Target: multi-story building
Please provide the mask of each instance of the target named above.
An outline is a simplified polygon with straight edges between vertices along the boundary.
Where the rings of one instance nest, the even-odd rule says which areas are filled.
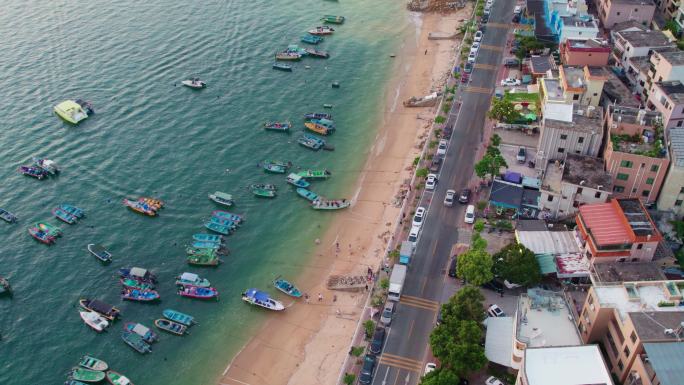
[[[607,131],[610,136],[605,142],[604,158],[606,162],[606,169],[613,177],[613,195],[617,197],[635,197],[640,199],[646,204],[653,204],[658,196],[670,161],[665,143],[660,113],[636,108],[610,105],[607,110],[606,121]]]
[[[556,24],[551,26],[552,30],[558,35],[560,43],[568,39],[585,39],[596,38],[599,34],[598,22],[590,15],[584,15],[582,16],[563,16],[557,19]]]
[[[611,194],[612,188],[612,176],[604,170],[604,159],[583,155],[568,153],[563,162],[549,163],[546,168],[541,185],[540,209],[551,218],[575,214],[581,205],[591,203],[602,203],[607,201]]]
[[[684,52],[677,49],[667,49],[663,50],[655,50],[651,52],[649,60],[650,67],[647,72],[647,85],[648,91],[644,95],[648,100],[648,95],[653,94],[654,83],[674,80],[679,81],[684,81]]]
[[[650,216],[639,199],[612,199],[606,203],[586,204],[579,207],[579,213],[575,219],[585,254],[591,263],[624,262],[648,262],[653,259],[658,245],[662,238]]]
[[[595,285],[590,288],[579,317],[578,326],[584,343],[600,343],[604,348],[604,355],[609,369],[621,383],[630,384],[630,373],[636,362],[637,367],[644,364],[643,355],[646,351],[645,345],[650,342],[659,344],[680,341],[684,336],[684,307],[677,305],[683,298],[680,288],[684,286],[684,281],[642,281],[630,282],[626,281],[619,284]]]
[[[634,362],[631,367],[625,385],[677,385],[684,382],[684,365],[682,365],[682,357],[684,357],[684,342],[679,342],[653,343],[643,343],[643,353],[636,356]]]
[[[672,212],[678,217],[684,216],[684,130],[680,129],[674,129],[669,131],[668,136],[668,142],[671,159],[670,165],[657,202],[658,210]]]
[[[581,346],[555,347],[543,347],[527,349],[520,369],[517,375],[515,385],[577,385],[581,384],[612,385],[612,379],[598,345],[585,345]]]
[[[633,31],[629,30],[627,31],[614,33],[614,42],[613,57],[616,67],[627,68],[627,62],[630,58],[637,57],[648,57],[650,51],[654,50],[672,48],[676,47],[663,32],[647,30],[645,31]]]
[[[655,3],[658,10],[660,10],[662,14],[666,19],[671,20],[675,19],[677,15],[679,9],[682,3],[678,0],[654,0],[654,4]]]
[[[608,64],[611,51],[610,45],[605,41],[591,38],[587,40],[571,39],[566,40],[560,44],[560,53],[563,64],[570,66],[604,66]]]
[[[684,125],[684,84],[678,80],[654,83],[646,105],[649,109],[659,111],[662,115],[662,124],[666,129],[677,128],[682,128]]]
[[[599,17],[604,28],[608,29],[612,28],[615,24],[632,20],[642,23],[644,25],[650,25],[653,18],[656,6],[653,0],[597,0],[596,4]]]
[[[633,57],[628,59],[625,67],[624,68],[624,73],[630,84],[633,90],[640,99],[645,100],[648,98],[648,90],[649,84],[647,84],[648,78],[647,74],[651,66],[650,61],[648,57]]]
[[[592,106],[597,107],[599,104],[604,85],[608,79],[609,75],[606,69],[601,67],[558,66],[558,79],[550,78],[542,78],[540,82],[541,84],[543,103],[562,103],[566,104],[570,103],[585,106]]]

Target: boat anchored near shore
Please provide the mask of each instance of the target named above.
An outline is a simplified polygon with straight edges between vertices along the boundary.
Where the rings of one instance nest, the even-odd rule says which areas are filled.
[[[254,288],[251,288],[242,293],[242,300],[250,304],[261,307],[271,310],[276,311],[281,311],[285,309],[285,306],[280,302],[271,298],[268,293],[258,290]]]

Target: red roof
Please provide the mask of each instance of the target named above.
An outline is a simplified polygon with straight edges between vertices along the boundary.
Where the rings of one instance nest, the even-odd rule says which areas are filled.
[[[617,206],[609,203],[594,204],[584,205],[579,207],[581,218],[586,227],[591,233],[597,245],[612,245],[630,243],[632,242],[632,232],[628,225],[625,221],[624,216]]]

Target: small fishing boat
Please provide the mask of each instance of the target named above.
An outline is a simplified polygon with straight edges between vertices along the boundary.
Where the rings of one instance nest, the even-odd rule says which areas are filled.
[[[330,56],[328,52],[326,51],[316,49],[312,48],[306,48],[307,55],[316,58],[322,58],[326,59]]]
[[[284,174],[291,165],[291,163],[290,162],[284,163],[286,162],[274,161],[267,160],[263,162],[262,166],[266,172],[275,173],[279,173]]]
[[[191,265],[200,266],[217,266],[221,263],[219,257],[215,254],[206,254],[202,255],[191,255],[186,258],[187,263]]]
[[[335,210],[347,208],[351,205],[351,201],[345,199],[337,200],[326,200],[320,199],[312,202],[312,208],[319,210]]]
[[[112,256],[104,247],[104,246],[97,244],[88,244],[87,247],[88,251],[99,260],[104,263],[108,263],[112,261]]]
[[[138,199],[138,201],[147,204],[151,208],[156,211],[164,207],[164,202],[158,199],[149,197],[142,197]]]
[[[135,333],[128,331],[123,331],[121,335],[122,340],[129,346],[141,354],[152,353],[151,345],[144,341],[142,337]]]
[[[337,24],[343,24],[345,20],[345,16],[325,15],[320,20],[326,23]]]
[[[54,111],[59,117],[68,122],[75,125],[88,118],[88,114],[81,103],[80,105],[77,101],[71,100],[67,100],[58,104],[54,107]]]
[[[335,130],[336,128],[335,122],[333,120],[324,118],[319,118],[321,119],[311,119],[310,122],[313,123],[320,125],[329,129],[330,130]]]
[[[65,381],[64,385],[86,385],[86,383],[79,381],[73,380],[75,379],[68,378],[67,381]]]
[[[263,127],[267,130],[280,131],[289,131],[292,125],[289,121],[285,121],[287,122],[266,122]]]
[[[327,104],[323,104],[323,107],[326,108],[331,109],[333,108],[333,104],[325,103]]]
[[[324,40],[324,38],[320,36],[308,34],[306,34],[300,38],[301,42],[314,45],[318,44]]]
[[[326,179],[331,176],[331,172],[327,170],[303,170],[305,171],[300,171],[296,174],[306,179]]]
[[[335,81],[331,83],[332,88],[340,88],[340,83],[337,81]]]
[[[84,355],[79,361],[79,366],[90,370],[99,371],[105,371],[108,369],[108,365],[105,361],[86,355]]]
[[[143,282],[141,282],[134,279],[128,278],[121,278],[120,281],[123,287],[132,289],[145,290],[151,290],[155,288],[154,284]]]
[[[140,282],[150,283],[152,284],[157,283],[157,277],[153,273],[146,269],[137,267],[133,267],[129,268],[120,268],[118,272],[121,278],[128,278],[136,280]]]
[[[218,250],[222,248],[222,244],[220,242],[200,241],[194,241],[191,246],[192,248],[207,249]]]
[[[218,258],[219,254],[216,249],[210,248],[195,248],[189,247],[187,248],[186,249],[186,254],[190,256],[214,256]]]
[[[151,207],[147,204],[143,202],[130,200],[131,199],[123,199],[123,204],[133,211],[144,215],[151,216],[156,216],[157,214],[156,210]]]
[[[34,226],[45,232],[50,236],[55,237],[61,236],[62,234],[62,230],[58,227],[46,222],[39,222],[35,224],[34,225]]]
[[[275,54],[275,60],[278,61],[298,61],[300,60],[302,56],[300,53],[287,51],[283,51]]]
[[[204,278],[199,277],[197,274],[187,272],[183,272],[180,276],[176,277],[176,285],[187,286],[206,287],[210,287],[211,285],[209,280]]]
[[[224,236],[212,234],[198,233],[193,235],[193,239],[197,241],[218,242],[220,243],[223,242],[223,237]]]
[[[196,323],[193,316],[180,312],[176,311],[172,309],[165,309],[162,314],[167,319],[186,326],[190,326]]]
[[[85,211],[82,209],[72,205],[68,204],[62,204],[58,206],[60,209],[69,213],[77,217],[77,218],[81,218],[85,216]]]
[[[292,72],[293,68],[293,66],[292,65],[283,63],[275,62],[272,66],[273,69],[276,69],[281,71]]]
[[[285,309],[284,305],[280,302],[273,299],[265,292],[260,291],[254,288],[251,288],[242,293],[242,300],[250,304],[262,307],[271,310],[277,311],[281,311]]]
[[[129,378],[117,372],[110,370],[106,372],[106,377],[108,382],[112,385],[134,385]]]
[[[46,232],[37,227],[29,227],[28,230],[29,234],[35,239],[40,242],[44,244],[50,245],[55,242],[55,237],[51,236]]]
[[[52,214],[58,219],[68,224],[74,224],[77,220],[78,218],[71,214],[59,208],[55,208],[52,210]]]
[[[124,287],[121,293],[121,298],[124,300],[136,301],[141,302],[150,302],[155,301],[160,299],[160,295],[157,291],[149,289],[145,290],[134,288]]]
[[[224,193],[224,192],[217,191],[212,194],[209,194],[208,198],[218,204],[229,207],[233,205],[234,203],[233,199],[231,194]]]
[[[178,290],[178,295],[185,297],[197,299],[219,299],[219,293],[215,288],[209,287],[185,286],[181,286]]]
[[[295,173],[290,173],[286,178],[287,183],[291,184],[297,187],[304,188],[308,188],[311,184],[302,177]]]
[[[4,209],[0,208],[0,219],[1,219],[9,223],[15,223],[18,219],[15,215],[8,211]]]
[[[298,144],[302,146],[310,149],[315,151],[319,150],[325,146],[325,141],[319,138],[309,135],[305,134],[297,139]]]
[[[213,216],[210,218],[210,222],[213,223],[223,226],[227,226],[230,231],[236,230],[237,226],[238,225],[229,219],[221,217]]]
[[[323,135],[328,135],[330,134],[335,130],[311,121],[304,123],[305,127],[311,131],[318,134]]]
[[[12,295],[12,289],[10,283],[6,278],[2,277],[0,277],[0,295]]]
[[[273,283],[276,288],[282,292],[288,295],[299,299],[302,295],[301,291],[295,286],[291,283],[281,277],[277,277]]]
[[[146,342],[149,344],[153,343],[158,340],[158,335],[150,329],[143,325],[139,323],[131,322],[127,322],[124,326],[124,330],[130,332],[137,334]]]
[[[312,202],[319,200],[320,198],[317,194],[312,191],[309,190],[304,188],[297,188],[296,190],[297,194],[306,199]]]
[[[225,225],[223,225],[209,221],[204,224],[204,227],[210,230],[223,235],[230,235],[232,230],[229,226]]]
[[[79,311],[80,316],[84,323],[97,332],[102,332],[109,326],[109,322],[101,315],[94,311]]]
[[[181,81],[181,84],[190,88],[197,89],[201,89],[206,87],[207,86],[206,82],[202,81],[198,78],[192,78],[185,80]]]
[[[89,299],[86,298],[78,300],[81,307],[87,310],[95,312],[107,319],[107,320],[112,321],[120,316],[120,310],[106,303],[99,300],[93,299]]]
[[[268,198],[272,198],[276,197],[277,192],[274,185],[264,184],[253,184],[249,186],[251,191],[255,196],[259,197]]]
[[[332,34],[335,30],[331,27],[327,26],[318,26],[308,31],[309,34],[314,35],[328,35]]]
[[[47,177],[48,173],[44,170],[42,168],[31,166],[30,166],[23,165],[19,167],[18,171],[24,175],[32,177],[41,180]]]
[[[40,168],[44,170],[51,175],[55,175],[59,173],[61,171],[60,170],[56,162],[52,160],[44,158],[34,158],[33,160],[35,165]]]
[[[158,319],[154,321],[155,326],[160,329],[169,333],[181,336],[187,333],[187,326],[176,322],[165,319]]]
[[[74,367],[70,374],[71,378],[78,381],[89,383],[94,383],[99,382],[105,379],[105,374],[103,371],[93,370],[88,369],[79,367]]]
[[[244,216],[220,210],[216,210],[212,212],[212,216],[215,217],[228,219],[233,222],[237,224],[239,224],[244,221]]]
[[[317,119],[327,119],[332,120],[332,115],[327,113],[308,113],[304,115],[304,119],[306,120]]]

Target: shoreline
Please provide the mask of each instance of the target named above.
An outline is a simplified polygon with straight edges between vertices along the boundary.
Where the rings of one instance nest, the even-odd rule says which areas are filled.
[[[416,29],[405,36],[383,95],[382,114],[374,141],[367,153],[367,158],[352,190],[352,207],[335,215],[320,242],[314,249],[314,255],[298,277],[299,287],[311,297],[310,303],[301,302],[285,312],[270,315],[258,333],[247,341],[229,363],[217,382],[222,385],[295,384],[336,384],[367,302],[367,292],[328,291],[325,286],[330,273],[364,275],[369,267],[375,272],[384,259],[387,246],[394,234],[401,216],[401,191],[406,189],[413,175],[412,160],[421,153],[437,107],[407,109],[400,103],[412,96],[422,96],[436,90],[441,90],[452,63],[459,40],[427,40],[430,32],[453,32],[467,15],[470,7],[445,15],[431,13],[406,15],[412,19],[410,26]],[[322,293],[323,301],[318,300],[318,293]]]

